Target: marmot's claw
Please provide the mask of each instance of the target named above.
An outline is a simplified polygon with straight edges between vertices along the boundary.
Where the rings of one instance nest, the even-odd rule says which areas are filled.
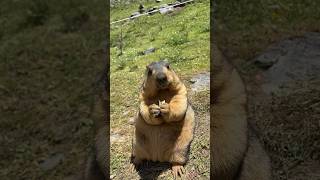
[[[149,110],[153,117],[155,118],[159,116],[160,114],[160,107],[158,105],[154,104],[153,104],[149,106]]]
[[[155,110],[151,112],[154,118],[155,118],[159,117],[160,113],[160,110]]]
[[[182,177],[185,173],[186,172],[183,166],[181,165],[172,165],[172,173],[175,180],[178,176]]]
[[[160,101],[159,99],[159,106],[163,105],[161,104],[166,104],[165,99],[164,101]]]
[[[135,165],[131,163],[129,169],[129,170],[131,173],[135,172]]]
[[[168,103],[164,103],[160,105],[160,109],[161,113],[165,114],[169,113],[169,104]]]

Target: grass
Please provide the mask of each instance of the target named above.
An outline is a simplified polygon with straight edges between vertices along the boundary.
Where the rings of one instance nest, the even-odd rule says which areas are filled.
[[[120,24],[115,24],[111,26],[111,72],[110,76],[111,86],[111,136],[116,134],[120,135],[124,138],[124,142],[112,142],[110,166],[111,166],[111,176],[118,180],[122,177],[129,177],[130,173],[127,169],[129,165],[131,150],[131,140],[133,133],[133,127],[128,124],[128,120],[135,115],[138,109],[138,95],[146,65],[153,61],[157,61],[161,59],[167,59],[180,77],[185,80],[197,73],[209,71],[209,37],[209,1],[203,0],[187,6],[173,14],[167,15],[156,14],[152,16],[143,16],[136,19]],[[139,3],[134,3],[124,6],[119,5],[111,9],[111,21],[113,21],[128,17],[133,12],[137,11]],[[193,158],[190,164],[199,167],[203,166],[200,171],[204,173],[203,177],[208,177],[209,173],[208,169],[209,165],[199,158]],[[151,47],[157,48],[155,52],[147,55],[142,55],[140,53]],[[150,7],[156,4],[151,2],[146,2],[144,7]],[[202,139],[203,143],[208,145],[210,139]],[[205,94],[194,101],[197,101],[203,97],[209,98],[208,94]],[[194,148],[201,143],[196,141]],[[121,53],[120,44],[122,44],[122,56]],[[162,175],[168,176],[168,171]]]
[[[0,44],[0,127],[1,135],[0,142],[2,146],[0,153],[0,179],[60,179],[78,172],[81,164],[86,158],[91,146],[93,137],[93,122],[100,119],[99,114],[91,111],[96,92],[93,85],[103,69],[103,48],[105,19],[103,15],[105,11],[104,1],[87,2],[83,0],[77,1],[72,0],[64,1],[16,1],[2,0],[0,4],[1,17]],[[63,154],[64,158],[58,165],[48,171],[41,169],[40,162],[49,159],[53,153]]]

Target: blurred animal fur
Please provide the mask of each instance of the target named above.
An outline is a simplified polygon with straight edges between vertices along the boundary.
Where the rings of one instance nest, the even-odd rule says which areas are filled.
[[[176,74],[171,68],[168,62],[164,61],[157,61],[147,66],[146,71],[145,78],[140,95],[140,109],[135,121],[135,141],[133,149],[133,163],[138,167],[143,160],[147,160],[165,162],[170,162],[172,165],[172,171],[174,178],[184,173],[183,165],[188,161],[188,153],[193,136],[195,124],[194,112],[187,99],[187,91],[185,86],[180,80]]]
[[[92,114],[98,116],[93,119],[97,120],[94,122],[95,126],[95,131],[96,135],[94,141],[93,147],[91,151],[81,172],[79,179],[84,180],[104,180],[109,179],[109,158],[110,160],[109,153],[109,147],[110,147],[108,134],[108,115],[109,115],[107,111],[109,102],[109,98],[106,91],[106,84],[104,84],[103,91],[99,96],[98,100],[93,108],[94,113]],[[105,72],[101,78],[106,82],[107,71],[103,71]]]
[[[109,157],[107,153],[109,149],[107,141],[107,133],[106,128],[100,128],[98,132],[95,139],[95,144],[94,149],[92,153],[87,160],[83,176],[83,180],[105,180],[109,178],[108,173],[109,161]]]
[[[217,180],[267,180],[271,179],[270,164],[268,156],[255,136],[248,127],[247,122],[247,100],[245,88],[243,82],[235,68],[230,63],[226,61],[217,47],[213,44],[211,48],[213,48],[211,60],[213,64],[213,78],[211,99],[213,98],[211,103],[212,111],[211,115],[212,120],[211,125],[211,178]]]

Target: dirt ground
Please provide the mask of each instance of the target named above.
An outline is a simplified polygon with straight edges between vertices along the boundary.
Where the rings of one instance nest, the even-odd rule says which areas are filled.
[[[319,34],[309,34],[301,37],[293,37],[271,44],[269,48],[259,53],[257,57],[249,61],[234,61],[246,83],[247,86],[249,110],[249,121],[258,134],[268,153],[271,159],[273,179],[279,180],[288,179],[297,180],[308,179],[320,179],[320,126],[319,122],[320,108],[320,86],[318,73],[320,56],[319,55]],[[267,61],[271,59],[278,59],[269,67],[263,67],[255,61],[262,58]]]

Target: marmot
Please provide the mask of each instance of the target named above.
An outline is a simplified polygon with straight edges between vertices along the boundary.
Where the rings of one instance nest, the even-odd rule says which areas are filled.
[[[211,104],[212,110],[211,116],[212,120],[211,125],[211,178],[218,180],[267,180],[271,179],[270,161],[268,156],[257,139],[247,125],[247,111],[246,107],[247,101],[245,87],[243,82],[235,68],[228,62],[224,58],[216,46],[212,44],[213,52],[212,62],[213,64],[213,82],[211,87],[213,94],[211,94],[212,98]]]
[[[140,105],[139,112],[135,120],[135,141],[133,147],[133,164],[138,167],[142,160],[147,160],[163,162],[170,162],[172,165],[172,171],[174,178],[185,173],[183,165],[185,165],[187,161],[191,142],[193,139],[195,124],[194,112],[191,106],[188,102],[187,95],[187,89],[172,69],[167,61],[159,61],[149,64],[146,69],[145,79],[142,86],[140,96]]]

